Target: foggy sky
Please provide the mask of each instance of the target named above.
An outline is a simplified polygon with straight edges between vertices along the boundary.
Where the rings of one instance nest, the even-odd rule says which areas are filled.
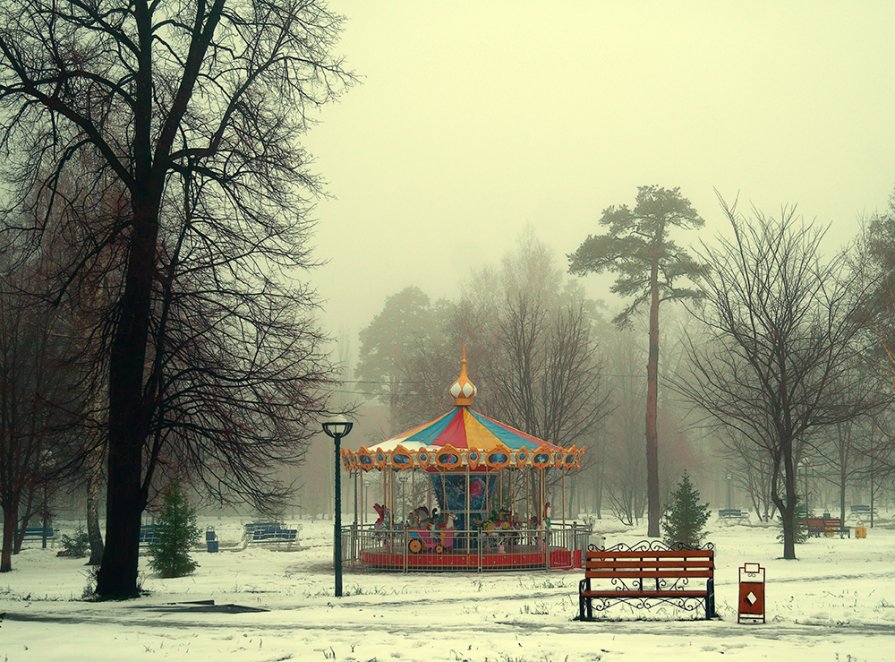
[[[678,186],[707,221],[707,234],[725,230],[714,191],[773,213],[784,203],[797,203],[802,216],[833,224],[831,242],[844,242],[856,233],[860,219],[884,207],[895,184],[895,2],[570,2],[480,1],[458,2],[330,0],[330,7],[348,18],[337,50],[363,79],[336,104],[323,109],[306,142],[333,197],[317,205],[316,257],[331,260],[310,277],[325,302],[324,324],[333,332],[348,332],[355,352],[358,332],[380,309],[386,296],[414,283],[432,296],[454,296],[473,268],[497,261],[528,223],[560,256],[573,251],[588,234],[599,232],[598,215],[609,204],[632,203],[638,185]],[[607,292],[590,283],[590,295],[606,298]]]

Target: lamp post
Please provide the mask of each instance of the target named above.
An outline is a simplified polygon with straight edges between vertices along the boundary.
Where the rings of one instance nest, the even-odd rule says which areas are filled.
[[[335,597],[342,597],[342,564],[341,541],[341,497],[340,464],[341,439],[349,434],[353,426],[353,422],[343,421],[323,422],[323,430],[328,436],[334,439],[335,457],[334,469],[335,473],[335,501],[334,524],[334,562],[335,584]]]
[[[48,505],[48,490],[49,476],[54,467],[55,462],[52,451],[45,450],[41,452],[41,462],[43,466],[42,505],[42,548],[47,549],[49,522],[50,517]]]
[[[733,478],[732,474],[729,470],[726,474],[727,488],[727,508],[730,509],[731,507],[732,479]]]
[[[808,498],[808,479],[809,463],[807,459],[802,461],[804,484],[804,501],[805,515],[806,519],[809,515]]]

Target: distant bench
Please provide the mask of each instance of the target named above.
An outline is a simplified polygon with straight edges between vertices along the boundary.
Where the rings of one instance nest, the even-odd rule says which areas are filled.
[[[861,518],[870,516],[872,510],[870,506],[866,504],[854,504],[850,506],[850,513],[857,516]]]
[[[741,510],[737,508],[726,508],[724,509],[719,509],[718,514],[719,520],[730,523],[731,522],[747,522],[749,519],[749,512]]]
[[[55,530],[51,527],[41,527],[25,527],[22,538],[24,540],[43,540],[45,536],[47,540],[55,538]]]
[[[850,539],[850,527],[843,525],[841,519],[837,518],[814,518],[811,517],[798,520],[801,524],[806,527],[808,534],[815,537],[819,537],[823,535],[830,537],[835,533],[839,534],[840,538],[847,534]]]
[[[296,542],[298,530],[296,529],[285,528],[281,523],[273,522],[253,522],[244,525],[244,540],[248,543],[292,543]]]
[[[139,540],[139,544],[146,545],[156,543],[159,541],[159,526],[155,524],[146,524],[140,526]]]

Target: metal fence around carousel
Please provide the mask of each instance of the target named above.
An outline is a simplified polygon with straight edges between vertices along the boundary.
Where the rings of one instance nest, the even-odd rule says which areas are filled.
[[[404,572],[427,571],[455,571],[476,572],[527,569],[568,569],[581,567],[585,551],[592,540],[592,527],[575,522],[553,524],[550,529],[505,529],[486,531],[481,530],[377,528],[372,525],[350,525],[342,527],[342,547],[343,563],[349,568]]]

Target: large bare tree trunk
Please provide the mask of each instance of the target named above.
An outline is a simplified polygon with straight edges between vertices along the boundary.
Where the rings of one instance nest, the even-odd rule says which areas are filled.
[[[146,192],[134,201],[133,235],[119,322],[111,349],[109,388],[109,431],[106,545],[97,578],[97,593],[101,598],[124,599],[138,595],[139,528],[145,501],[142,471],[142,451],[147,432],[147,418],[143,402],[143,386],[146,348],[148,336],[150,299],[155,260],[159,208],[153,201],[160,199],[160,186],[157,192]],[[150,154],[147,142],[144,153]]]
[[[795,548],[795,540],[797,528],[796,495],[795,485],[794,464],[791,453],[791,445],[788,452],[785,444],[783,444],[784,482],[784,496],[782,500],[777,493],[776,487],[772,487],[772,499],[780,512],[783,524],[783,537],[784,559],[791,560],[796,559]],[[772,484],[776,486],[776,475],[779,468],[779,463],[775,468],[774,480]]]
[[[101,564],[104,547],[103,538],[99,520],[99,498],[101,483],[101,465],[103,458],[103,447],[98,445],[89,455],[86,462],[87,482],[87,529],[90,551],[89,565],[94,566]]]
[[[11,560],[17,523],[17,513],[15,509],[9,508],[4,508],[3,513],[3,526],[2,553],[0,553],[0,572],[8,572],[12,570]]]
[[[660,503],[658,462],[657,407],[659,346],[659,308],[658,263],[654,263],[651,269],[650,281],[651,285],[651,300],[649,318],[649,350],[647,368],[646,435],[647,485],[648,513],[648,537],[659,537]]]

